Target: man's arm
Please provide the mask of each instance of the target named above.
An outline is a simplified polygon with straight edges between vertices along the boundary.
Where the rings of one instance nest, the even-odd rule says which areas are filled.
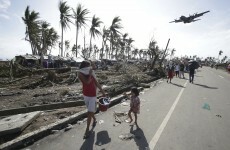
[[[104,91],[98,81],[95,79],[96,86],[98,87],[103,95],[104,98],[106,95]]]

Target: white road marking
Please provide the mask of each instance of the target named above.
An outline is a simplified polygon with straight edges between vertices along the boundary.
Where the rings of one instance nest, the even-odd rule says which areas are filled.
[[[182,88],[176,99],[171,107],[169,111],[165,117],[163,121],[155,134],[151,140],[149,144],[149,148],[152,150],[154,150],[155,147],[161,135],[169,120],[176,106],[179,101],[182,94],[184,90],[186,88]],[[187,80],[184,85],[184,87],[186,87],[187,83],[189,82]]]
[[[224,78],[224,77],[219,75],[220,78]]]

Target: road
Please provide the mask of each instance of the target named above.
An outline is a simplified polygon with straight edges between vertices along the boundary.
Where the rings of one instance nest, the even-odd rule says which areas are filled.
[[[119,104],[109,109],[105,112],[97,114],[96,117],[98,121],[97,125],[93,130],[89,139],[85,140],[82,139],[87,123],[77,124],[70,130],[65,132],[61,131],[46,137],[36,142],[32,145],[23,149],[28,150],[76,150],[80,149],[85,150],[138,150],[149,150],[147,149],[156,150],[230,150],[230,95],[230,74],[220,70],[216,70],[208,67],[200,68],[195,75],[194,84],[189,83],[187,79],[174,78],[171,85],[164,80],[160,81],[155,85],[141,93],[141,111],[138,117],[138,122],[141,129],[136,129],[136,126],[131,126],[124,122],[114,127],[115,120],[113,116],[113,111],[128,111],[129,107]],[[118,137],[122,134],[127,134],[132,133],[135,137],[129,140],[123,140]],[[184,75],[188,78],[188,74]]]

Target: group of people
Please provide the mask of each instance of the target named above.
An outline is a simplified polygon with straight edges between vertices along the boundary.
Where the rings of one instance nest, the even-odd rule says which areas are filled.
[[[184,72],[187,71],[185,64],[182,62],[174,64],[175,63],[169,62],[171,63],[167,64],[166,68],[165,68],[167,72],[167,84],[168,82],[170,83],[174,76],[185,79]],[[190,83],[193,83],[194,79],[195,70],[195,66],[193,64],[189,64],[188,67],[189,75],[189,79]]]
[[[97,106],[97,89],[98,87],[101,92],[103,97],[106,97],[105,91],[103,90],[101,86],[97,80],[94,70],[96,69],[96,67],[93,61],[82,61],[82,63],[80,65],[78,75],[79,80],[82,82],[83,95],[86,106],[88,111],[87,120],[87,125],[85,133],[83,137],[85,139],[89,137],[90,135],[90,131],[89,129],[92,121],[92,127],[94,128],[96,125],[97,121],[94,114],[96,112]],[[132,113],[133,113],[135,118],[134,123],[139,128],[137,124],[137,115],[140,111],[140,105],[139,92],[137,88],[135,87],[134,86],[131,90],[130,103],[130,109],[128,113],[128,115],[129,119],[125,121],[131,124],[133,120],[131,114]],[[124,95],[128,97],[128,96],[125,92]]]
[[[89,129],[92,121],[92,127],[94,128],[96,125],[97,121],[94,114],[96,112],[97,108],[97,89],[98,87],[101,92],[103,97],[106,97],[105,91],[103,90],[101,86],[97,80],[94,70],[96,69],[96,67],[93,61],[88,61],[84,60],[80,65],[78,75],[79,80],[82,82],[83,95],[84,99],[88,112],[87,121],[87,125],[85,133],[83,138],[85,139],[89,137],[90,133]],[[133,122],[132,113],[134,114],[134,124],[139,128],[138,124],[137,123],[137,116],[140,112],[140,105],[139,92],[137,88],[133,87],[131,90],[131,96],[129,97],[130,101],[130,108],[128,113],[128,117],[129,117],[126,121],[126,122],[131,123]],[[183,62],[175,64],[171,62],[166,66],[167,74],[167,82],[171,82],[171,81],[174,75],[175,76],[181,78],[185,78],[184,73],[185,70],[187,70],[184,63]],[[194,77],[195,69],[194,65],[190,64],[188,68],[189,70],[189,79],[190,83],[193,83]],[[128,96],[125,92],[124,95],[128,97]]]

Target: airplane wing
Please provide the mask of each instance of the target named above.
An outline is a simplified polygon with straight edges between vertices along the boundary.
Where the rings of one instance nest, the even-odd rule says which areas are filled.
[[[183,21],[179,19],[179,20],[174,19],[176,20],[169,22],[170,23],[176,23],[181,22]]]
[[[195,20],[190,21],[193,22],[201,20],[202,19],[197,19]]]
[[[210,12],[211,11],[205,11],[205,12],[193,14],[195,15],[192,17],[196,18],[201,16],[205,14],[206,13]]]

